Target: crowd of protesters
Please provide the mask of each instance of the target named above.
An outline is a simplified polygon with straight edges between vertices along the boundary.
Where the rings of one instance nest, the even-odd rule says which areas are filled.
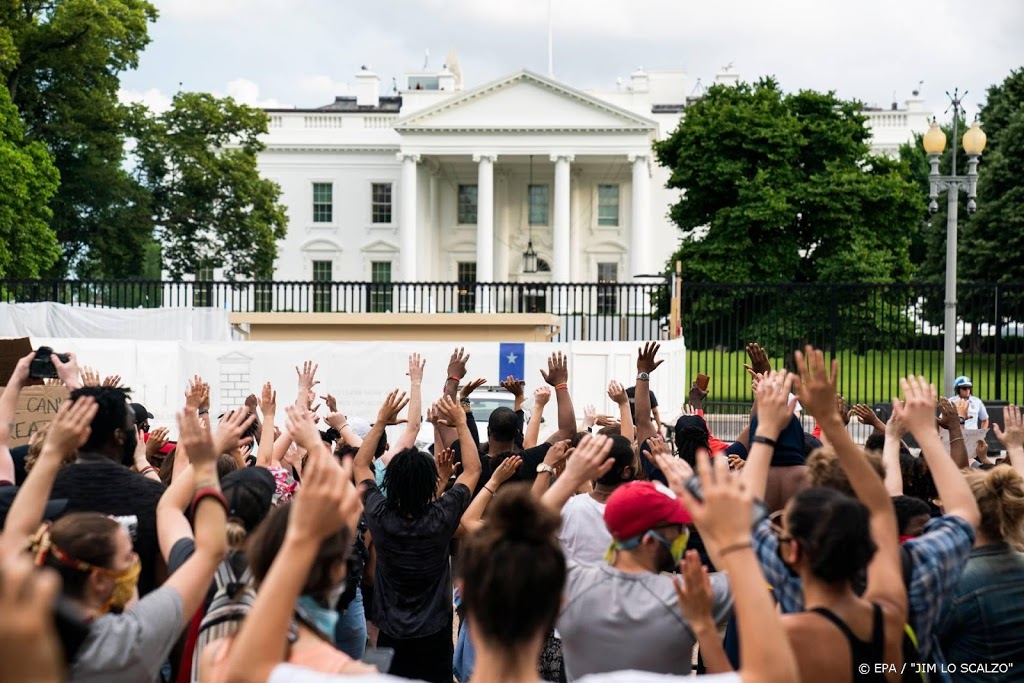
[[[954,400],[944,399],[924,377],[907,377],[885,423],[867,406],[845,407],[836,365],[815,349],[794,352],[793,373],[771,367],[763,348],[748,346],[753,404],[749,423],[732,443],[714,438],[699,404],[707,392],[695,382],[666,440],[649,386],[652,374],[672,372],[650,342],[638,350],[635,379],[607,388],[619,415],[577,418],[566,357],[552,354],[527,419],[524,383],[508,377],[502,384],[517,400],[477,425],[468,397],[483,381],[468,382],[469,356],[456,348],[446,368],[429,368],[416,353],[409,358],[408,384],[386,395],[374,419],[345,415],[344,392],[323,396],[313,361],[296,367],[297,386],[279,406],[277,389],[266,383],[243,405],[210,407],[210,389],[199,376],[188,382],[173,443],[166,430],[149,430],[149,414],[118,381],[79,370],[77,357],[50,358],[69,395],[53,421],[24,447],[8,448],[20,390],[29,383],[33,353],[19,361],[0,398],[0,681],[308,683],[413,679],[434,682],[671,681],[697,675],[712,683],[896,681],[1024,681],[1024,425],[1019,408],[1009,405],[994,430],[1006,453],[994,462],[964,449],[964,426],[988,426],[989,415],[960,377]],[[850,437],[851,415],[875,429],[864,448]],[[553,394],[557,430],[541,444],[540,425]],[[434,445],[421,451],[415,441],[424,418],[433,424]],[[805,433],[800,413],[814,418],[814,433]],[[386,426],[405,424],[392,444]],[[911,433],[919,453],[902,442]]]

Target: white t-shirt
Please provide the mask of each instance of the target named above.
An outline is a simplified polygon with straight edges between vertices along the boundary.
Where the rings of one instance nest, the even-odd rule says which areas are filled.
[[[660,674],[638,671],[622,671],[611,673],[590,675],[580,679],[577,683],[682,683],[696,680],[700,683],[743,683],[740,675],[734,672],[719,674],[705,674],[696,679],[691,676],[682,676],[667,674]]]
[[[989,419],[989,416],[983,402],[973,394],[968,397],[968,416],[963,426],[964,429],[980,429],[980,422]],[[955,409],[960,399],[957,395],[949,398]]]
[[[559,533],[559,540],[567,559],[583,564],[596,564],[605,562],[605,556],[612,541],[611,535],[608,531],[603,518],[605,504],[598,501],[588,494],[574,495],[564,506],[562,512],[562,523]]]

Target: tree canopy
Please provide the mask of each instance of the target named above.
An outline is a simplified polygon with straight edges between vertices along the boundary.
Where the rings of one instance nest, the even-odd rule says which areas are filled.
[[[718,282],[882,282],[906,280],[911,275],[910,244],[926,202],[904,162],[870,155],[868,131],[858,102],[839,100],[834,94],[806,91],[784,94],[776,81],[768,77],[753,84],[742,83],[734,87],[715,85],[686,111],[683,121],[669,138],[654,145],[658,161],[672,171],[668,185],[684,192],[669,214],[683,233],[682,247],[669,261],[681,260],[685,280]]]

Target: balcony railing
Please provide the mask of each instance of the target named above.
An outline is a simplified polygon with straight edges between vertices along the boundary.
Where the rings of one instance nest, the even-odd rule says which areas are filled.
[[[54,302],[77,306],[115,308],[159,308],[210,307],[238,313],[410,313],[452,314],[485,313],[503,314],[548,313],[557,316],[555,341],[660,339],[668,327],[667,318],[658,312],[669,296],[668,284],[662,283],[432,283],[273,281],[95,281],[61,280],[0,280],[0,301],[9,303]]]

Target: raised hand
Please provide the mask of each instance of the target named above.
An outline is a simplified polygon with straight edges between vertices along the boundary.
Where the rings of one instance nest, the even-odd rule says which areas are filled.
[[[823,352],[808,345],[803,353],[796,351],[795,357],[800,377],[794,382],[799,400],[805,410],[820,423],[838,417],[835,411],[837,389],[838,361],[832,360],[830,372],[826,365]]]
[[[552,353],[548,361],[548,369],[546,373],[542,368],[540,371],[545,381],[551,386],[556,388],[560,385],[567,383],[568,379],[568,364],[567,357],[561,352]]]
[[[935,428],[936,388],[923,377],[916,377],[911,375],[901,380],[900,384],[905,398],[905,404],[893,399],[893,414],[890,421],[894,418],[902,421],[915,437],[928,431],[934,434]]]
[[[713,593],[707,570],[701,563],[699,553],[694,550],[688,550],[680,564],[680,575],[673,577],[675,589],[679,605],[685,620],[690,624],[704,623],[712,620]]]
[[[460,398],[463,400],[467,400],[474,391],[481,386],[483,386],[487,382],[486,378],[478,378],[461,387],[460,394]]]
[[[757,374],[766,375],[771,372],[772,368],[766,352],[758,343],[754,342],[746,345],[746,352],[750,362],[749,364],[744,364],[744,369],[752,376],[756,376]]]
[[[347,426],[347,416],[340,412],[331,412],[326,416],[325,421],[329,426],[339,432]]]
[[[104,378],[102,382],[102,387],[120,387],[122,384],[122,380],[121,375],[109,375]]]
[[[655,342],[647,342],[644,347],[638,350],[637,365],[637,372],[651,373],[665,361],[661,360],[654,360],[660,348],[659,344]]]
[[[597,416],[596,409],[594,405],[591,404],[584,407],[584,413],[583,426],[584,430],[588,430],[596,424]]]
[[[851,417],[850,411],[847,409],[847,405],[844,397],[837,394],[836,399],[836,410],[843,422],[844,426],[849,424]]]
[[[614,459],[608,456],[612,446],[612,440],[604,436],[587,434],[583,438],[574,450],[566,465],[565,476],[571,481],[583,482],[596,480],[608,472],[614,464]]]
[[[220,422],[216,431],[216,436],[213,444],[218,455],[232,451],[237,447],[242,435],[251,425],[255,419],[255,415],[249,415],[247,410],[240,408],[233,411],[228,412]]]
[[[324,401],[327,406],[330,413],[334,413],[338,411],[337,399],[332,394],[328,393],[329,394],[319,397]]]
[[[0,621],[0,679],[11,681],[29,681],[44,682],[65,680],[63,648],[55,628],[54,607],[61,592],[61,581],[57,572],[51,569],[38,570],[25,553],[13,553],[6,557],[0,557],[0,611],[4,616]]]
[[[276,391],[273,390],[271,383],[267,382],[263,386],[260,399],[258,405],[265,419],[274,416],[276,412]]]
[[[448,378],[461,381],[466,375],[467,370],[466,366],[470,358],[469,354],[465,353],[464,348],[460,347],[454,350],[449,362],[447,369]]]
[[[863,404],[855,404],[852,409],[854,414],[862,424],[870,426],[879,431],[885,431],[885,425],[870,406]]]
[[[308,452],[313,452],[320,447],[322,441],[311,413],[295,405],[290,405],[285,407],[286,417],[286,428],[293,438],[295,443]]]
[[[975,451],[974,458],[984,465],[992,464],[992,461],[988,457],[988,445],[986,439],[979,439],[975,445]]]
[[[625,389],[622,384],[615,380],[609,382],[607,394],[610,399],[619,406],[621,406],[628,403],[628,397]]]
[[[308,392],[320,382],[315,380],[315,375],[318,369],[318,365],[308,360],[303,363],[301,369],[297,366],[295,367],[297,378],[298,389],[300,394],[304,391]]]
[[[790,394],[795,378],[785,370],[771,372],[758,386],[756,397],[759,433],[773,439],[789,425],[794,413],[796,398],[790,399]],[[834,392],[833,397],[832,405],[834,405]]]
[[[352,482],[352,460],[348,457],[341,466],[333,457],[322,457],[323,449],[315,454],[311,453],[303,472],[302,487],[294,498],[286,534],[321,541],[347,527],[354,532],[362,507],[359,496]]]
[[[551,395],[551,391],[547,384],[536,387],[534,391],[534,404],[536,409],[542,409],[549,402]]]
[[[399,412],[405,408],[409,402],[406,392],[395,389],[385,399],[378,413],[377,422],[381,424],[387,425],[395,423]],[[465,421],[465,417],[463,413],[462,419]]]
[[[570,440],[565,440],[555,442],[548,450],[543,460],[544,464],[555,467],[568,458],[569,452]]]
[[[736,471],[742,470],[745,467],[746,461],[739,456],[731,453],[728,457],[729,466],[731,470]]]
[[[959,398],[961,399],[958,399],[955,407],[957,412],[960,417],[965,419],[965,420],[969,418],[969,411],[970,403],[968,399]]]
[[[902,439],[907,432],[908,428],[903,418],[902,409],[898,414],[894,407],[894,411],[888,422],[884,424],[884,429],[886,437],[898,440]],[[894,399],[894,406],[897,401]]]
[[[681,414],[687,416],[697,416],[698,414],[697,409],[693,405],[689,404],[684,404],[681,408]]]
[[[1022,417],[1020,408],[1015,405],[1010,405],[1003,408],[1004,424],[1005,426],[1001,428],[998,424],[994,424],[994,432],[999,441],[1005,446],[1008,452],[1015,449],[1024,449],[1024,421]]]
[[[55,418],[50,424],[46,433],[43,450],[51,449],[62,457],[77,450],[87,441],[91,431],[91,424],[98,411],[98,406],[94,398],[83,396],[74,401],[64,401],[61,405]]]
[[[680,490],[684,488],[687,480],[694,474],[692,469],[686,461],[671,454],[667,445],[661,439],[653,439],[648,443],[651,445],[653,457],[657,466],[665,476],[670,489],[678,495]]]
[[[148,439],[145,443],[145,450],[147,458],[156,456],[163,447],[167,444],[169,433],[168,428],[160,427],[151,431]]]
[[[691,383],[688,395],[689,404],[699,408],[702,407],[703,400],[707,397],[709,392],[700,388],[696,381]]]
[[[83,365],[81,372],[82,382],[83,386],[99,386],[101,380],[98,372],[92,368]]]
[[[208,406],[209,396],[209,385],[206,384],[199,375],[195,375],[189,382],[185,392],[186,409],[198,410],[203,409]]]
[[[197,413],[187,407],[183,412],[177,414],[177,419],[179,430],[178,444],[186,451],[190,461],[194,468],[214,464],[219,456],[225,450],[215,450],[214,442],[208,426],[201,425]],[[237,443],[237,436],[234,442]]]
[[[961,419],[957,409],[947,397],[939,397],[938,401],[939,409],[938,425],[948,431],[958,429],[961,423]]]
[[[518,399],[522,399],[524,395],[524,390],[525,382],[521,380],[518,380],[511,376],[509,376],[499,385]]]
[[[697,472],[702,488],[703,502],[696,500],[685,487],[676,493],[682,498],[703,540],[717,549],[751,542],[751,520],[753,516],[753,497],[743,486],[738,475],[730,472],[725,458],[709,458],[697,455]]]
[[[522,458],[517,455],[513,455],[504,459],[494,471],[489,481],[492,490],[495,490],[511,478],[522,464]]]
[[[418,353],[414,353],[409,356],[408,375],[412,384],[422,384],[426,360],[422,358]]]
[[[80,384],[80,374],[76,354],[72,353],[68,353],[68,362],[64,363],[56,354],[51,354],[51,360],[55,367],[59,378],[64,384],[70,388],[77,388]]]
[[[454,449],[450,448],[446,448],[435,455],[435,464],[437,469],[440,482],[447,482],[455,473],[457,466],[454,460],[455,454]]]

